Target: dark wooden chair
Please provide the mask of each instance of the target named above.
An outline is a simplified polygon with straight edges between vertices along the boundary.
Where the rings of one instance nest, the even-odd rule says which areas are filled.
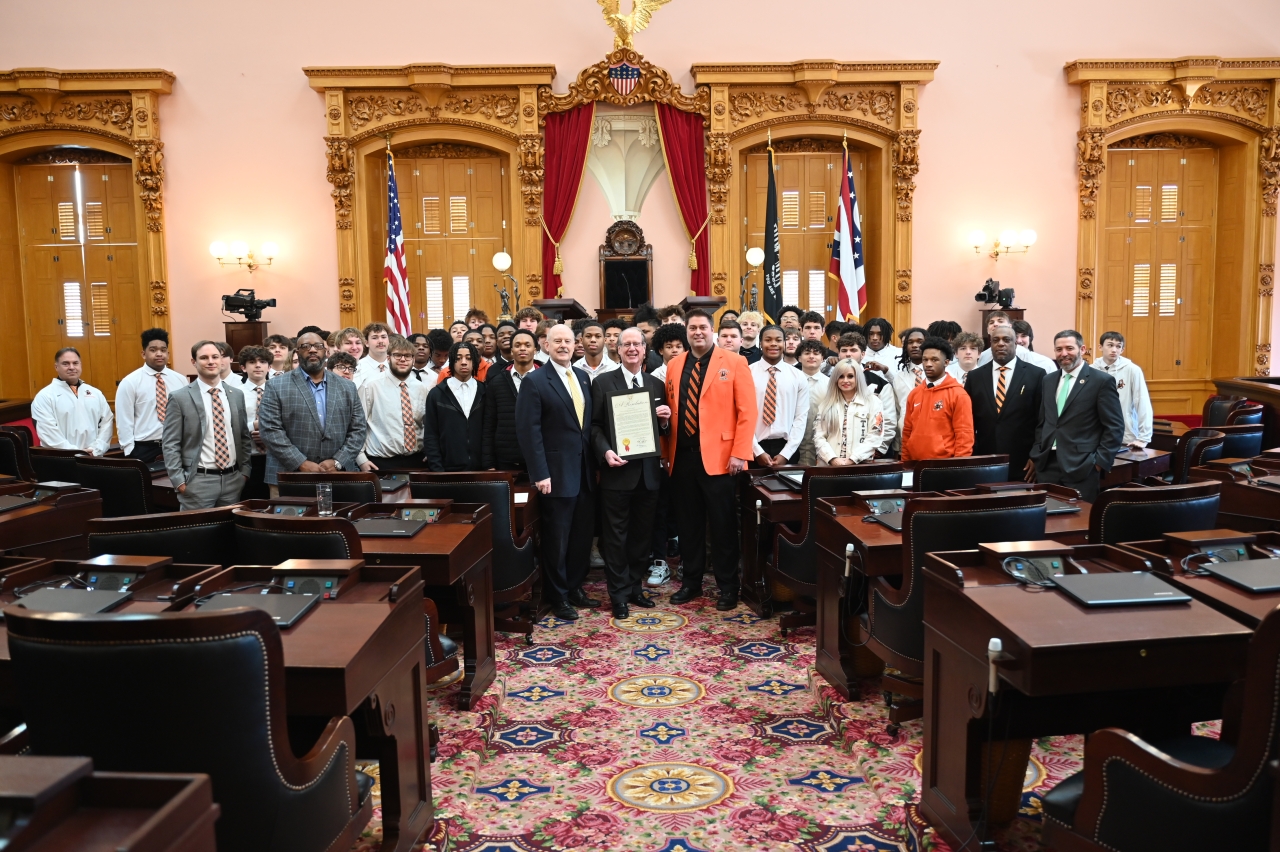
[[[236,526],[233,506],[207,509],[126,517],[93,519],[86,524],[87,544],[90,557],[106,554],[153,556],[170,556],[179,564],[217,564],[227,566],[248,561],[239,559],[236,547]]]
[[[31,465],[29,447],[20,432],[12,427],[0,427],[0,473],[29,481],[36,481],[35,472]]]
[[[860,642],[900,674],[883,676],[882,683],[891,721],[895,724],[920,717],[923,713],[924,639],[923,609],[924,587],[922,572],[925,554],[932,552],[973,549],[983,542],[1038,540],[1045,538],[1046,500],[1045,492],[1018,492],[988,496],[920,498],[909,501],[903,514],[902,543],[903,572],[898,586],[885,577],[875,577],[869,581],[867,608],[861,616]],[[902,696],[910,700],[900,704],[894,696]]]
[[[98,490],[102,495],[104,517],[134,516],[150,514],[155,506],[152,491],[152,474],[145,463],[137,459],[117,458],[97,458],[84,455],[75,458],[78,475],[77,481],[85,487]]]
[[[32,467],[38,481],[51,481],[80,482],[80,472],[77,466],[77,459],[86,455],[82,451],[54,449],[43,447],[30,447],[29,452]]]
[[[1006,453],[955,458],[921,460],[906,463],[914,472],[912,490],[923,492],[940,492],[973,487],[979,484],[1011,481],[1009,477],[1019,478],[1022,473],[1009,471],[1009,457]]]
[[[1147,484],[1155,485],[1174,484],[1183,484],[1187,482],[1192,468],[1223,457],[1223,447],[1225,443],[1225,434],[1217,429],[1203,428],[1188,429],[1179,440],[1172,454],[1169,470],[1160,477],[1148,477]]]
[[[904,466],[895,462],[883,462],[841,467],[806,467],[803,482],[803,498],[806,509],[800,530],[795,533],[780,526],[765,568],[770,587],[779,584],[789,590],[795,612],[779,614],[779,628],[784,637],[789,629],[816,624],[817,572],[817,546],[814,516],[816,501],[824,498],[849,495],[853,492],[901,488]]]
[[[1126,731],[1109,727],[1086,738],[1084,770],[1064,780],[1043,796],[1043,848],[1057,852],[1189,852],[1206,848],[1229,850],[1272,850],[1280,829],[1280,808],[1275,807],[1279,790],[1272,768],[1280,739],[1280,611],[1278,607],[1265,617],[1251,640],[1238,720],[1225,720],[1222,739],[1188,736],[1151,744]]]
[[[535,590],[539,576],[536,543],[533,536],[515,528],[514,487],[516,473],[507,471],[485,471],[481,472],[448,473],[413,472],[409,474],[411,493],[414,499],[452,499],[460,503],[488,503],[492,513],[492,572],[495,632],[524,633],[530,644],[539,604]]]
[[[1235,395],[1222,395],[1216,394],[1207,398],[1202,410],[1202,427],[1210,427],[1229,424],[1228,417],[1236,409],[1249,403],[1246,397]]]
[[[209,774],[221,813],[216,825],[219,850],[317,852],[352,847],[371,817],[373,779],[355,770],[356,729],[348,716],[332,717],[305,756],[296,757],[288,732],[283,654],[279,631],[267,613],[249,608],[212,613],[197,612],[67,617],[10,607],[5,613],[17,697],[23,709],[32,755],[89,756],[100,771]]]
[[[1155,488],[1115,488],[1102,492],[1091,508],[1087,541],[1091,544],[1112,544],[1161,538],[1166,533],[1211,529],[1216,528],[1221,486],[1219,482],[1196,482]]]
[[[322,483],[331,483],[334,503],[350,503],[365,504],[382,502],[382,492],[379,477],[376,472],[355,472],[336,471],[332,472],[280,472],[277,477],[280,497],[301,497],[314,498],[316,494],[315,485]]]
[[[1220,458],[1252,458],[1261,454],[1265,426],[1259,421],[1258,423],[1226,425],[1213,428],[1225,436]]]

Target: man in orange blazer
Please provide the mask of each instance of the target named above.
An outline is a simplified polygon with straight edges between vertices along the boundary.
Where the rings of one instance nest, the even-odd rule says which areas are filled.
[[[735,503],[735,478],[752,456],[752,443],[757,414],[754,382],[745,357],[716,347],[711,315],[695,308],[686,315],[686,329],[690,351],[673,358],[666,367],[667,398],[673,410],[669,434],[664,439],[664,450],[673,487],[683,569],[682,587],[670,600],[679,605],[701,596],[706,557],[706,527],[711,526],[712,564],[719,590],[716,608],[724,612],[737,607],[739,588],[739,549]]]

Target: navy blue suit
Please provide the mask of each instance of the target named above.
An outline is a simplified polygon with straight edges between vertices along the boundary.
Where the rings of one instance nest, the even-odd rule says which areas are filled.
[[[583,401],[583,421],[579,424],[571,395],[554,363],[548,363],[541,369],[533,371],[522,380],[516,403],[516,431],[531,483],[550,478],[551,494],[538,495],[543,569],[549,590],[545,596],[552,604],[567,600],[570,592],[580,588],[587,574],[594,527],[593,504],[594,472],[590,443],[592,419],[592,399],[590,381],[583,371],[570,368],[578,383]]]

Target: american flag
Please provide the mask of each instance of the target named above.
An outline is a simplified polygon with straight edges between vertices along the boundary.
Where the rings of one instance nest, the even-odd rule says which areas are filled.
[[[617,63],[610,66],[608,74],[610,81],[617,92],[624,97],[630,94],[635,88],[641,76],[641,68],[625,63]]]
[[[836,229],[832,246],[829,274],[839,282],[838,291],[839,316],[847,320],[857,320],[866,306],[867,298],[860,217],[847,143],[844,152],[843,172]]]
[[[384,278],[386,289],[387,322],[398,335],[407,336],[412,332],[410,312],[407,265],[403,244],[402,220],[392,152],[388,148],[388,204],[387,245],[384,266]]]

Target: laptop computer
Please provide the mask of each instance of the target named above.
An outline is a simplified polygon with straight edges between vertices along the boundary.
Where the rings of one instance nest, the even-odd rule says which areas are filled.
[[[279,627],[287,628],[292,626],[321,601],[321,596],[312,594],[270,594],[248,593],[227,593],[216,595],[200,604],[198,608],[202,611],[212,611],[243,607],[257,608],[268,613]]]
[[[1280,559],[1256,559],[1252,560],[1220,563],[1199,566],[1207,573],[1230,584],[1252,593],[1266,593],[1280,591]]]
[[[1086,607],[1120,606],[1156,604],[1187,603],[1191,601],[1191,597],[1148,571],[1119,573],[1067,574],[1054,578],[1055,583],[1067,594]]]
[[[168,470],[166,464],[162,457],[154,460],[147,464],[148,470],[154,473]]]
[[[0,495],[0,512],[4,512],[28,506],[37,504],[38,500],[34,496],[4,495]]]
[[[107,612],[117,607],[132,596],[132,592],[43,587],[15,601],[17,605],[36,612],[48,612],[82,614],[93,614]]]
[[[866,515],[873,521],[883,525],[896,532],[901,532],[903,524],[903,514],[900,510],[887,513]]]
[[[1280,475],[1276,476],[1260,477],[1254,480],[1258,484],[1274,488],[1280,488]]]
[[[1046,498],[1046,511],[1048,515],[1057,515],[1062,514],[1077,513],[1081,511],[1080,505],[1070,503],[1053,497]]]
[[[409,482],[407,474],[390,474],[379,477],[381,488],[384,493],[392,493],[401,489],[408,485]]]
[[[425,519],[413,520],[396,516],[397,517],[369,517],[357,519],[353,523],[359,536],[376,537],[412,537],[424,526],[429,522]]]

